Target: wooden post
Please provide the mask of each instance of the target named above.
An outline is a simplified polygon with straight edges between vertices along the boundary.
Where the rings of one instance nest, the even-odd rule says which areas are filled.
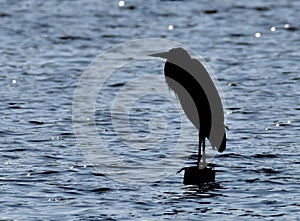
[[[203,169],[199,169],[197,166],[193,166],[185,169],[184,176],[183,184],[188,185],[199,185],[210,182],[215,182],[215,171],[213,167],[204,167]]]

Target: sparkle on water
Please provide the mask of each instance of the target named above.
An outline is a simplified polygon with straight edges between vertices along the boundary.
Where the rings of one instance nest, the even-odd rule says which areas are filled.
[[[256,38],[260,38],[261,37],[261,33],[260,32],[256,32],[255,35]]]
[[[169,29],[170,31],[174,29],[174,26],[170,24],[168,27],[168,31]]]
[[[125,2],[122,0],[120,1],[119,2],[119,6],[122,7],[125,5]]]

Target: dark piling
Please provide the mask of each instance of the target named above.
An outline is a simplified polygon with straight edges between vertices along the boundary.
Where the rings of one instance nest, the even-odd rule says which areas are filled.
[[[213,167],[205,167],[201,169],[200,170],[197,166],[193,166],[185,169],[184,178],[183,184],[188,185],[201,185],[205,183],[211,182],[215,182],[215,171]]]

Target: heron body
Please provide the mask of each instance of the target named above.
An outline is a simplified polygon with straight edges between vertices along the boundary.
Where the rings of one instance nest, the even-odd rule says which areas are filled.
[[[191,122],[199,131],[199,137],[202,139],[209,136],[210,131],[211,119],[211,113],[209,103],[204,91],[199,85],[195,79],[182,68],[172,63],[167,61],[165,65],[164,71],[167,83],[170,88],[174,91],[177,96],[182,107],[187,117]],[[177,82],[182,88],[175,87]],[[205,127],[200,127],[203,125],[208,125]]]
[[[198,163],[199,165],[202,156],[205,152],[205,139],[207,138],[213,146],[217,148],[219,152],[223,152],[226,147],[226,134],[225,130],[223,109],[221,99],[215,86],[209,74],[200,61],[191,58],[187,51],[182,48],[174,48],[167,52],[152,54],[151,56],[166,58],[167,60],[165,64],[164,71],[166,81],[170,89],[173,90],[178,98],[184,112],[193,125],[199,130],[199,140]],[[202,147],[202,154],[201,151],[201,145]]]

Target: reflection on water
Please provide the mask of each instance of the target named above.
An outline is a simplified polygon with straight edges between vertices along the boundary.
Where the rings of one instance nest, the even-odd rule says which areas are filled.
[[[1,139],[0,172],[0,200],[1,220],[60,220],[62,216],[68,220],[127,219],[163,220],[167,219],[192,220],[207,219],[211,220],[250,219],[299,219],[299,132],[300,128],[299,113],[299,12],[300,6],[298,1],[267,2],[205,1],[122,1],[101,1],[25,1],[0,1],[1,52],[0,63],[0,135]],[[175,174],[183,165],[178,163],[178,168],[152,184],[136,185],[120,183],[94,168],[86,161],[75,140],[72,121],[72,106],[74,94],[82,73],[88,65],[99,53],[119,43],[145,37],[152,37],[175,40],[193,49],[207,61],[221,85],[226,103],[226,123],[229,127],[227,151],[215,157],[213,163],[216,169],[216,183],[210,183],[201,187],[187,186],[182,185],[183,174]],[[95,113],[98,133],[104,137],[111,151],[137,162],[145,157],[151,160],[152,153],[155,158],[167,159],[177,142],[181,126],[176,112],[169,103],[159,97],[147,96],[135,103],[130,115],[132,130],[140,137],[146,137],[153,126],[148,122],[153,116],[160,120],[156,126],[162,129],[167,125],[168,132],[156,149],[142,148],[142,152],[131,148],[132,154],[117,148],[123,145],[111,125],[110,105],[119,90],[125,89],[129,73],[135,78],[141,74],[162,75],[163,63],[158,61],[142,61],[121,68],[110,78],[106,79],[106,85],[98,96]],[[184,162],[197,151],[197,137],[190,133],[187,139],[184,156],[180,154],[171,158],[169,163]],[[150,87],[164,87],[157,80],[144,84]],[[155,159],[155,166],[163,171],[164,167]]]
[[[185,187],[185,189],[184,196],[187,198],[199,198],[197,199],[206,198],[212,198],[218,196],[222,196],[222,194],[217,191],[220,189],[225,189],[219,183],[215,182],[211,183],[204,184],[201,186],[189,186]]]

